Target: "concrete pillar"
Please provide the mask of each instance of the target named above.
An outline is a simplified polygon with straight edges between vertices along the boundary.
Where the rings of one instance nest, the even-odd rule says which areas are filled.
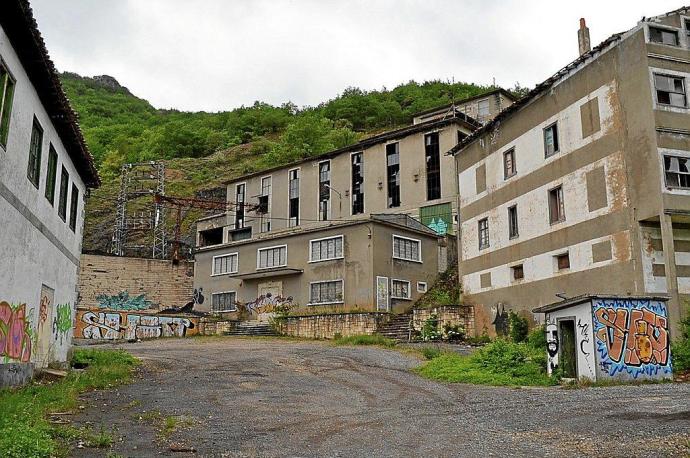
[[[681,314],[681,304],[679,296],[676,267],[672,220],[671,215],[665,214],[660,215],[660,222],[664,257],[665,267],[665,275],[668,294],[670,297],[668,304],[668,311],[670,323],[671,337],[673,341],[679,334],[679,325]]]

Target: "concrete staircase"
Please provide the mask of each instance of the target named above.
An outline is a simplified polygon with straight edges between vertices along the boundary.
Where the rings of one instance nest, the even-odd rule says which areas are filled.
[[[234,329],[224,332],[224,335],[237,336],[278,336],[279,334],[275,332],[269,323],[257,321],[245,321],[239,323]]]
[[[412,312],[397,315],[393,315],[389,321],[378,328],[376,333],[385,337],[399,341],[408,341],[410,335],[410,331],[412,318]]]

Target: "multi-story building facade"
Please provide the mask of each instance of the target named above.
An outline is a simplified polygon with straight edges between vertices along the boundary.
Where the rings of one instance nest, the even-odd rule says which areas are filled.
[[[644,20],[626,32],[614,35],[590,51],[588,34],[583,20],[579,34],[582,55],[450,150],[457,161],[460,215],[459,262],[465,300],[474,304],[478,331],[492,332],[505,319],[504,310],[526,311],[555,301],[558,295],[570,297],[586,293],[617,294],[668,294],[672,332],[690,296],[690,140],[690,11],[686,8]]]
[[[28,4],[25,0],[4,3],[0,17],[0,227],[0,251],[3,261],[0,265],[0,385],[22,383],[32,376],[34,367],[42,368],[53,362],[65,362],[71,343],[79,261],[82,240],[84,201],[88,189],[99,185],[99,178],[73,112],[63,92],[56,72],[50,60]]]
[[[413,117],[413,124],[417,124],[437,119],[446,118],[455,114],[461,113],[472,118],[482,124],[486,123],[492,119],[501,111],[509,106],[516,101],[516,97],[506,90],[501,88],[498,88],[482,94],[418,113]]]

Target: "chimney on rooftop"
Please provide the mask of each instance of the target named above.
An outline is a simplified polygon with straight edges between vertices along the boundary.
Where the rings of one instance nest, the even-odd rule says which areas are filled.
[[[580,27],[578,33],[579,55],[583,55],[591,50],[589,29],[586,25],[585,19],[581,17],[580,22]]]

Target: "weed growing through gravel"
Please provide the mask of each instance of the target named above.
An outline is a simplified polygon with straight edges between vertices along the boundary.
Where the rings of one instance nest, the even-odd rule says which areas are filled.
[[[375,334],[371,335],[355,335],[347,337],[341,337],[333,340],[334,345],[366,345],[364,346],[373,345],[387,347],[393,347],[397,344],[394,340]]]
[[[83,429],[52,424],[47,417],[49,413],[70,411],[76,407],[79,393],[92,389],[102,389],[128,382],[137,360],[124,351],[108,351],[84,349],[77,349],[73,357],[72,364],[89,365],[84,371],[71,370],[65,378],[56,382],[43,382],[37,381],[23,388],[0,390],[0,448],[3,457],[39,457],[64,456],[69,452],[67,443],[79,439],[86,443],[101,444],[105,443],[109,434],[105,432],[97,437]]]

